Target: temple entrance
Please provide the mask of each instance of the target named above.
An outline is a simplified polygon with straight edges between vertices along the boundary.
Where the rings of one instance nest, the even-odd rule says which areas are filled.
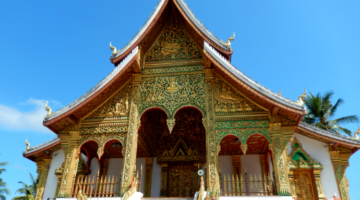
[[[167,116],[165,112],[159,109],[153,109],[145,112],[141,118],[141,126],[139,130],[138,148],[137,157],[142,157],[153,158],[153,170],[156,171],[158,167],[161,172],[161,177],[152,177],[152,179],[157,179],[158,181],[147,179],[145,174],[145,188],[148,182],[152,189],[145,189],[145,197],[193,197],[195,191],[199,190],[199,182],[197,172],[203,165],[206,161],[205,129],[202,123],[202,113],[198,110],[191,107],[187,107],[179,110],[175,115],[175,124],[171,132],[169,130]],[[152,191],[147,193],[146,191]]]

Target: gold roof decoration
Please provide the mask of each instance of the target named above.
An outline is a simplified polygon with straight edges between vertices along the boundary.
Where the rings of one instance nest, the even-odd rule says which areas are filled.
[[[304,89],[304,93],[301,95],[299,97],[297,101],[298,104],[303,106],[304,104],[303,99],[305,99],[307,94],[306,89],[305,87]]]
[[[30,144],[27,139],[29,138],[27,137],[25,141],[26,146],[26,150],[29,150],[30,148]]]
[[[163,30],[159,37],[155,42],[151,48],[147,53],[145,57],[145,62],[155,62],[171,60],[197,59],[202,59],[202,52],[201,50],[192,39],[183,27],[176,16],[173,16],[169,21]]]
[[[359,140],[359,136],[358,136],[360,132],[360,128],[358,124],[358,128],[354,133],[354,138],[352,139]]]
[[[232,36],[226,41],[226,45],[229,47],[231,47],[231,43],[235,38],[235,31],[233,34],[233,36]]]
[[[46,108],[47,113],[46,117],[51,115],[52,111],[52,110],[48,105],[48,101],[46,101],[45,110]]]
[[[112,55],[116,55],[117,54],[117,50],[116,47],[112,46],[111,41],[110,44],[110,50],[114,51],[112,53]]]

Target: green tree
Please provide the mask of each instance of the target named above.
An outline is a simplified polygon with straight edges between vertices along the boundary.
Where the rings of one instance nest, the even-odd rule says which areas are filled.
[[[10,194],[10,190],[7,187],[6,181],[5,183],[2,179],[1,177],[0,180],[0,200],[6,200],[6,196],[4,195],[8,195]],[[8,164],[7,162],[2,162],[1,164],[0,162],[0,167],[2,167]],[[0,168],[0,174],[5,171],[7,171],[3,168]]]
[[[310,93],[303,100],[303,101],[308,110],[308,114],[303,118],[303,121],[309,124],[313,124],[315,126],[329,131],[335,133],[340,134],[342,132],[352,137],[352,132],[344,127],[340,126],[341,124],[359,122],[358,116],[353,115],[342,117],[336,119],[332,119],[334,116],[339,106],[345,102],[341,99],[338,99],[335,104],[332,104],[331,99],[333,95],[333,92],[327,92],[323,96],[319,93],[315,96]]]
[[[12,199],[15,200],[33,200],[36,195],[36,187],[38,180],[37,178],[36,180],[30,172],[30,177],[31,183],[32,184],[28,185],[25,183],[21,181],[17,182],[23,186],[17,190],[16,193],[19,193],[23,195],[21,196],[17,196]]]

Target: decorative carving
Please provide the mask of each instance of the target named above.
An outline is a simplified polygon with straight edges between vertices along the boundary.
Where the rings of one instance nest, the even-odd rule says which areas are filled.
[[[147,62],[171,60],[196,59],[202,59],[202,52],[200,49],[190,37],[179,22],[178,18],[174,15],[169,21],[169,22],[165,27],[163,31],[160,36],[145,56],[145,61]]]
[[[304,93],[298,97],[297,103],[300,105],[304,105],[303,99],[306,98],[306,88],[304,88]]]
[[[177,109],[181,108],[183,106],[191,105],[197,107],[204,112],[204,104],[205,100],[204,95],[204,74],[189,74],[187,75],[168,76],[156,77],[149,77],[143,78],[141,85],[140,94],[140,98],[139,113],[142,114],[146,109],[154,107],[158,107],[162,108],[168,115],[168,119],[172,119]]]
[[[216,136],[217,144],[220,144],[221,139],[227,135],[234,135],[241,139],[241,143],[246,143],[247,139],[252,135],[257,134],[264,136],[271,144],[272,141],[270,137],[270,132],[268,128],[234,128],[232,129],[216,129]]]
[[[107,118],[118,117],[127,116],[129,111],[129,95],[131,90],[131,86],[132,85],[128,84],[124,87],[101,106],[94,111],[91,115],[87,117],[87,119],[92,118]]]
[[[167,125],[169,129],[169,133],[171,133],[175,124],[175,119],[168,119],[166,120],[167,124]]]
[[[242,143],[241,146],[241,148],[244,154],[245,155],[247,151],[248,147],[249,146],[245,143]]]
[[[352,139],[356,140],[359,140],[359,136],[358,136],[360,132],[360,128],[358,125],[358,129],[354,132],[354,138]]]
[[[298,200],[316,200],[317,198],[315,197],[314,190],[315,186],[312,180],[310,171],[296,171],[298,172],[294,172],[295,185],[296,191],[296,195]]]
[[[192,72],[202,71],[204,70],[204,66],[202,65],[196,65],[192,66],[184,66],[172,67],[154,68],[146,68],[141,72],[145,75],[158,74],[177,73]]]
[[[78,192],[77,196],[77,200],[87,200],[87,196],[84,194],[82,194],[82,190],[80,189]]]
[[[132,184],[131,182],[130,188],[129,190],[125,192],[122,198],[122,200],[128,200],[137,190],[138,181],[136,177],[134,175],[133,179]]]
[[[243,120],[239,121],[217,121],[216,124],[215,129],[224,129],[241,128],[262,128],[269,127],[269,121],[267,120]]]
[[[229,85],[219,77],[215,77],[215,111],[216,113],[227,112],[235,112],[254,111],[262,111],[262,109],[245,98],[237,92]]]
[[[116,55],[117,54],[117,50],[116,47],[112,46],[111,41],[110,44],[110,50],[114,51],[112,53],[112,55]]]
[[[226,45],[229,47],[231,47],[231,42],[234,40],[235,36],[235,31],[233,34],[233,36],[232,36],[226,41]]]
[[[48,101],[46,101],[45,110],[46,108],[47,114],[46,116],[50,116],[52,112],[52,110],[48,105]]]
[[[107,126],[105,127],[84,127],[80,128],[80,133],[83,134],[97,134],[114,133],[126,133],[128,129],[128,127],[126,126]]]

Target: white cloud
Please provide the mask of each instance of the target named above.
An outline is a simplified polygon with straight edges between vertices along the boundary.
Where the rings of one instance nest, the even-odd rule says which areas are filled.
[[[43,126],[43,120],[47,113],[45,109],[45,105],[46,101],[44,100],[40,100],[31,98],[26,101],[19,104],[23,106],[28,105],[35,107],[32,111],[26,112],[22,112],[17,109],[0,104],[0,127],[3,127],[7,129],[16,130],[24,130],[48,133],[52,132],[47,128]],[[49,106],[60,107],[62,106],[60,102],[54,101],[49,101]]]

